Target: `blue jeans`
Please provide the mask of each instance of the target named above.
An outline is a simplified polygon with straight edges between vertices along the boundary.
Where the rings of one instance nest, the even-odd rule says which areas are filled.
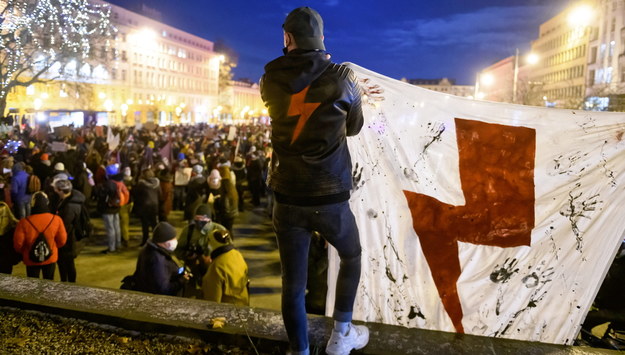
[[[16,219],[20,219],[25,218],[31,214],[31,208],[30,201],[25,201],[27,202],[19,202],[15,204]]]
[[[119,213],[115,213],[113,214],[102,214],[102,216],[106,233],[107,234],[108,246],[109,251],[115,251],[119,247],[121,247],[121,233],[120,224]]]
[[[274,205],[273,224],[277,237],[282,269],[282,313],[291,349],[295,351],[302,351],[308,349],[307,317],[305,306],[305,297],[308,263],[308,255],[312,231],[318,231],[328,243],[335,247],[341,259],[338,277],[333,317],[336,321],[345,322],[351,322],[353,307],[361,272],[361,248],[357,226],[348,201],[334,204],[318,206],[299,206],[284,204],[276,201]]]

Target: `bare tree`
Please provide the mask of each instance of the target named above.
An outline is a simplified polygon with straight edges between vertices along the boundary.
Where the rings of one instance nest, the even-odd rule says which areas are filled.
[[[18,86],[27,87],[33,84],[55,80],[75,80],[79,75],[79,70],[69,71],[65,66],[72,61],[74,68],[80,68],[83,63],[91,63],[101,59],[89,57],[98,48],[110,48],[109,40],[116,31],[110,22],[110,6],[93,4],[88,0],[0,0],[0,117],[6,112],[8,95]]]

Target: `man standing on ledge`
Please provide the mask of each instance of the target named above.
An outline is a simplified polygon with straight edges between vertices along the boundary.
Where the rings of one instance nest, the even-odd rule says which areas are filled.
[[[335,327],[325,350],[329,355],[348,354],[353,349],[363,348],[368,342],[369,332],[366,327],[351,324],[354,301],[361,272],[361,248],[357,226],[348,202],[352,185],[351,159],[345,137],[358,134],[363,124],[361,93],[354,74],[349,68],[331,62],[323,42],[323,21],[316,11],[308,7],[300,7],[290,13],[283,24],[284,36],[284,55],[267,64],[261,83],[261,94],[272,120],[272,139],[273,152],[268,183],[275,194],[276,203],[274,207],[273,224],[277,236],[282,267],[282,312],[292,354],[309,354],[305,300],[308,253],[312,232],[317,231],[337,250],[341,260],[333,315]]]

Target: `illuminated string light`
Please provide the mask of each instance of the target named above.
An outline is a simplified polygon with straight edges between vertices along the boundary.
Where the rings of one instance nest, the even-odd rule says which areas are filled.
[[[111,50],[110,37],[117,32],[110,20],[111,9],[108,4],[95,4],[87,0],[0,0],[0,116],[3,112],[9,92],[16,86],[29,86],[38,82],[59,79],[66,75],[63,67],[72,60],[83,62],[89,62],[93,44],[103,43],[107,53]]]

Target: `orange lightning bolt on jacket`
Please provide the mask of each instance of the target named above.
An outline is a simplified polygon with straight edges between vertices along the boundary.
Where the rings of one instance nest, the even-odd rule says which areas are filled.
[[[352,187],[351,160],[346,140],[347,136],[356,135],[363,126],[363,118],[361,104],[361,94],[353,71],[345,66],[332,63],[323,51],[307,51],[296,49],[283,56],[276,59],[265,66],[265,73],[261,81],[261,94],[272,121],[272,143],[273,149],[271,169],[268,179],[268,183],[275,193],[302,201],[330,202],[347,197]]]

